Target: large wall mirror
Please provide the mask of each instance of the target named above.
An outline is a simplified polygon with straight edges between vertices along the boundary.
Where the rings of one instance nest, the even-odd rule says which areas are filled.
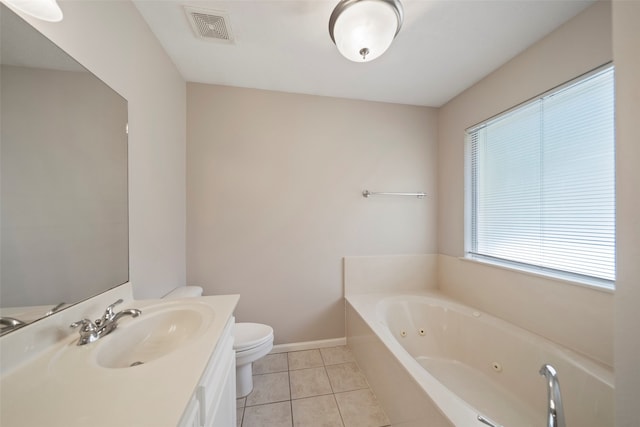
[[[0,9],[0,45],[1,49],[0,90],[0,222],[0,314],[3,334],[128,281],[128,262],[127,101],[3,4]]]

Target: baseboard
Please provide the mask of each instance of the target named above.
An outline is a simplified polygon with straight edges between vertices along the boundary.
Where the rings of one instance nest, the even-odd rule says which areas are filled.
[[[314,349],[331,347],[342,346],[346,345],[346,337],[342,337],[344,338],[339,338],[322,340],[293,343],[282,344],[274,345],[271,354],[281,353]]]

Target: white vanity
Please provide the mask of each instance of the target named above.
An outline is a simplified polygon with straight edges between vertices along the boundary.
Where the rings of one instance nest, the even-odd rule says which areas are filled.
[[[212,296],[194,299],[133,301],[127,284],[0,338],[2,363],[0,423],[3,427],[24,426],[154,426],[218,426],[223,427],[234,426],[236,417],[235,386],[235,356],[233,348],[233,313],[239,299],[238,295]],[[123,317],[114,331],[94,342],[78,346],[78,332],[69,328],[69,324],[83,318],[95,319],[100,317],[104,308],[118,298],[124,299],[118,310],[133,308],[141,310],[142,314],[135,318]]]
[[[236,408],[235,353],[233,349],[233,330],[234,320],[232,316],[228,321],[215,349],[182,416],[179,426],[184,427],[217,426],[221,427],[228,426],[236,426]]]

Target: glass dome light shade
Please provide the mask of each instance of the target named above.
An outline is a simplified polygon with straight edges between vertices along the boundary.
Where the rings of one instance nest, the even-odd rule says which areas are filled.
[[[63,18],[63,14],[56,0],[2,0],[2,2],[18,10],[19,11],[41,20],[52,22],[60,22]]]
[[[402,23],[402,9],[399,1],[375,0],[343,0],[336,7],[331,17],[329,30],[333,40],[342,55],[354,62],[366,62],[375,59],[381,55],[388,49],[399,30]]]

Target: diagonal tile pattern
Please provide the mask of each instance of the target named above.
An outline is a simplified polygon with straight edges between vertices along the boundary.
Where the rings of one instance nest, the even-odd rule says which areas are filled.
[[[268,355],[254,364],[254,389],[248,396],[237,400],[237,427],[382,427],[389,426],[390,422],[371,391],[365,377],[358,367],[347,346],[334,347]]]

